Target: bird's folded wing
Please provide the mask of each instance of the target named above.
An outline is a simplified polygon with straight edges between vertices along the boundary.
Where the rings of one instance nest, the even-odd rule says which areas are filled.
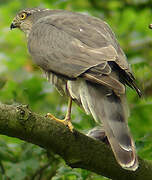
[[[115,35],[108,24],[104,21],[98,18],[82,14],[65,11],[62,12],[64,13],[55,13],[45,17],[39,20],[41,21],[38,22],[45,22],[52,25],[68,34],[77,39],[88,46],[96,49],[109,46],[110,45],[112,45],[117,52],[118,58],[116,59],[116,63],[123,69],[127,71],[129,71],[130,70],[129,65],[126,59],[126,57],[119,44],[116,39]]]
[[[67,76],[71,78],[74,78],[80,75],[92,67],[96,66],[103,63],[103,67],[107,65],[107,61],[115,61],[117,54],[116,50],[114,49],[112,45],[104,46],[106,47],[97,48],[93,48],[89,47],[85,44],[79,40],[58,28],[50,24],[46,24],[46,23],[41,22],[34,25],[28,39],[28,45],[29,51],[35,60],[38,65],[47,70],[53,71],[60,74]]]
[[[122,88],[118,92],[124,93],[124,85],[119,82],[119,76],[110,77],[112,69],[109,62],[114,62],[124,71],[129,72],[129,66],[121,49],[119,45],[116,41],[114,35],[107,24],[95,18],[91,18],[88,16],[80,16],[73,18],[66,15],[60,16],[56,15],[52,15],[40,19],[38,22],[33,25],[32,30],[28,38],[28,49],[36,63],[46,71],[51,71],[69,78],[75,78],[82,75],[86,72],[91,69],[94,71],[91,75],[86,78],[91,77],[90,81],[97,83],[97,80],[105,85],[114,89],[118,84],[117,89]],[[103,75],[107,76],[102,79]],[[98,73],[95,73],[97,69]],[[113,82],[116,82],[112,85],[112,84]]]

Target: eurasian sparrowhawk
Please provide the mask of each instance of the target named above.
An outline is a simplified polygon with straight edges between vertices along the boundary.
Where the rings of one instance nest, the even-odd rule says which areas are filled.
[[[93,117],[98,123],[103,124],[104,130],[118,163],[124,168],[130,170],[136,170],[138,167],[138,162],[136,154],[134,142],[130,134],[127,122],[128,115],[125,97],[125,86],[127,85],[136,90],[136,91],[140,97],[140,91],[136,85],[134,76],[133,76],[125,55],[117,41],[113,32],[107,23],[95,17],[78,13],[61,10],[54,10],[39,8],[31,8],[22,10],[18,13],[11,24],[11,28],[20,28],[26,35],[27,39],[28,49],[35,63],[43,69],[46,73],[48,78],[62,94],[69,96],[69,108],[64,123],[69,125],[72,131],[72,126],[70,123],[71,104],[74,100],[88,114],[92,114]],[[54,116],[50,114],[51,119],[56,119]]]

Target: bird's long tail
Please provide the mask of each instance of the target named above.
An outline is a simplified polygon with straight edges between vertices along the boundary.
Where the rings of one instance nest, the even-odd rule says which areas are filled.
[[[113,151],[116,159],[121,166],[125,169],[131,170],[135,171],[138,167],[138,162],[136,154],[134,142],[129,131],[129,130],[127,122],[128,114],[128,110],[125,99],[125,95],[117,96],[113,91],[109,92],[109,90],[105,87],[100,85],[96,85],[88,82],[84,82],[86,83],[85,88],[81,89],[80,95],[81,102],[83,106],[83,107],[87,112],[90,111],[93,116],[98,122],[103,124],[105,132],[106,135]]]

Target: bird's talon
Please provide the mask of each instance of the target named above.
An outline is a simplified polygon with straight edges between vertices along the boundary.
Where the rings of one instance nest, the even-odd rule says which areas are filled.
[[[68,118],[69,119],[66,118],[62,120],[57,118],[50,113],[48,113],[47,112],[46,117],[52,118],[51,119],[56,121],[59,122],[63,123],[64,125],[68,127],[71,132],[73,132],[73,126],[71,122],[69,121],[72,119]]]
[[[72,133],[73,131],[73,126],[69,119],[68,120],[66,119],[64,120],[66,125],[69,129]]]

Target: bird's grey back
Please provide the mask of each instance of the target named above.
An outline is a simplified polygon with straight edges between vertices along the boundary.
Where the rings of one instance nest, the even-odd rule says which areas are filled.
[[[26,11],[33,12],[32,14],[32,18],[33,24],[43,21],[44,22],[52,24],[58,24],[62,23],[62,30],[68,31],[72,36],[78,39],[90,47],[95,48],[99,48],[108,46],[110,44],[115,48],[118,54],[117,63],[118,61],[119,66],[129,72],[130,68],[125,55],[119,44],[116,39],[115,35],[112,31],[108,24],[104,21],[98,18],[85,14],[74,12],[62,10],[55,10],[36,8],[32,8],[34,9],[26,9]],[[79,33],[80,34],[74,32],[80,29],[79,28],[75,28],[78,26],[77,21],[75,24],[75,19],[79,19],[80,23],[84,23],[84,22],[90,25],[90,29],[87,29],[87,32],[90,31],[89,35],[88,33],[88,38],[83,38],[83,32]],[[69,23],[67,27],[66,21],[64,25],[64,18],[68,18],[71,19],[71,27],[74,23],[75,29],[74,31],[72,27],[70,30],[70,25]],[[95,38],[95,34],[91,32],[91,27],[96,28],[99,33],[101,34],[100,38],[96,37]],[[59,22],[54,22],[57,21]],[[98,40],[101,39],[100,41]]]

